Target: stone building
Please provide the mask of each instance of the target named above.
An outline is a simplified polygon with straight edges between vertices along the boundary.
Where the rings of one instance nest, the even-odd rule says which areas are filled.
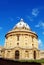
[[[16,60],[19,59],[19,60],[39,59],[43,57],[41,56],[42,54],[43,53],[43,56],[44,56],[44,53],[43,52],[44,52],[44,51],[40,52],[40,50],[38,49],[38,37],[36,33],[32,31],[27,23],[24,22],[23,19],[20,20],[20,22],[17,23],[16,26],[10,31],[5,36],[6,39],[5,39],[5,44],[4,44],[4,47],[0,47],[0,56],[1,58],[13,59],[13,60]],[[41,55],[40,54],[41,53]],[[40,57],[41,56],[41,57]]]

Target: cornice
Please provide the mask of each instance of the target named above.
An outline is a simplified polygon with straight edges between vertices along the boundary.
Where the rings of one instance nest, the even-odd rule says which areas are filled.
[[[31,35],[31,34],[36,36],[38,38],[37,34],[31,31],[13,31],[15,32],[10,32],[5,35],[6,38],[8,35],[20,34],[18,35],[25,34]]]

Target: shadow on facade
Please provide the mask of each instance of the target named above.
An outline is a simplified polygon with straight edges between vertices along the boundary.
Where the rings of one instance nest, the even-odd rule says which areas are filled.
[[[4,59],[0,59],[0,65],[42,65],[40,63],[32,62],[33,63],[29,62],[22,62],[9,60]]]

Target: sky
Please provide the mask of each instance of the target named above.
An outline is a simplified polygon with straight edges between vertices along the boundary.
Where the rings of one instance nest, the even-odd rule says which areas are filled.
[[[38,41],[39,49],[44,50],[44,0],[0,0],[0,46],[4,46],[5,40],[5,35],[8,31],[12,30],[13,27],[19,22],[21,18],[23,18],[25,22],[29,25],[33,32],[34,31],[37,33],[38,37]]]

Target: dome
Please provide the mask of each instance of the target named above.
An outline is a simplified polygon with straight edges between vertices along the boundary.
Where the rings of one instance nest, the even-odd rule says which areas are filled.
[[[5,36],[5,38],[8,34],[12,34],[17,33],[19,34],[19,32],[23,33],[22,32],[26,33],[24,32],[28,33],[33,34],[37,36],[37,34],[31,30],[28,24],[23,21],[25,20],[21,19],[20,22],[17,23],[13,28],[13,29],[8,32]]]
[[[27,23],[26,24],[22,18],[21,17],[20,23],[19,21],[13,29],[17,28],[15,27],[19,28],[23,28],[23,27],[27,29],[30,29],[29,25]]]

